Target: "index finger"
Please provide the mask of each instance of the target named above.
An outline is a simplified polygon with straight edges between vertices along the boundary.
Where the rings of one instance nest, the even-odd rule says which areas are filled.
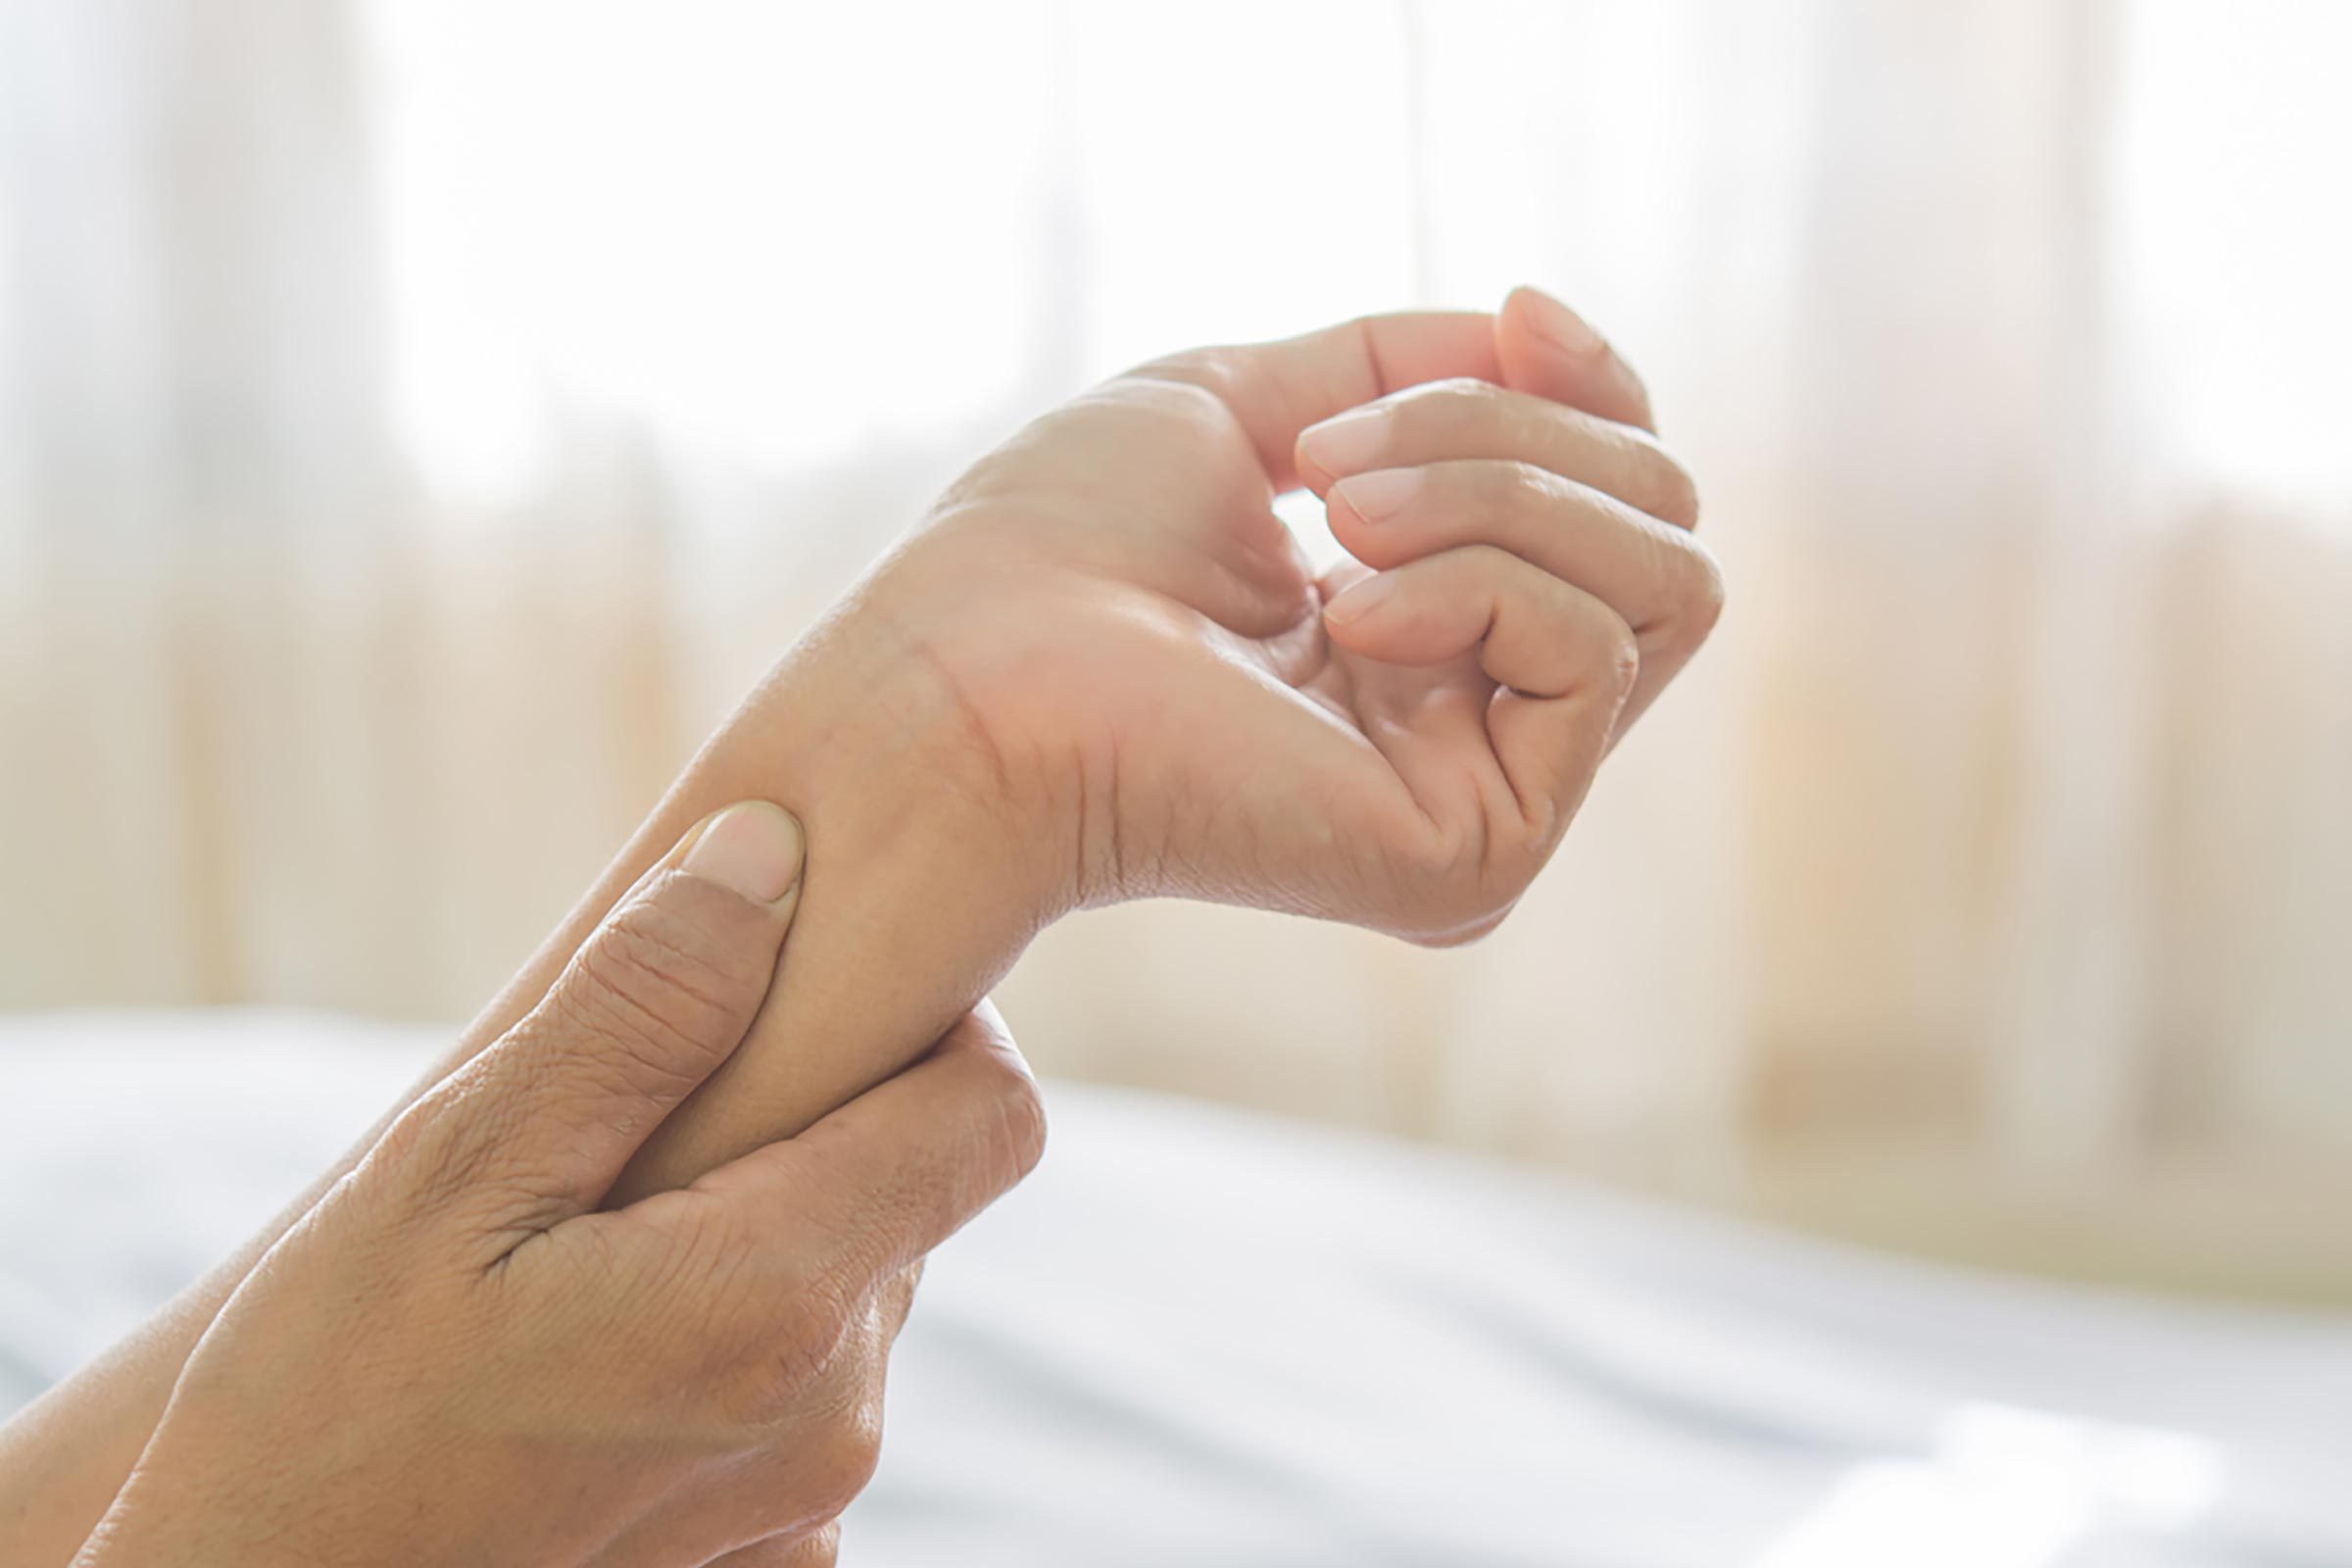
[[[1654,428],[1646,392],[1632,370],[1599,334],[1556,299],[1525,286],[1506,298],[1500,312],[1414,312],[1363,317],[1289,339],[1195,351],[1146,365],[1134,373],[1185,381],[1216,394],[1247,433],[1275,492],[1298,484],[1297,440],[1310,425],[1411,386],[1465,377],[1529,392],[1614,421]]]
[[[1297,484],[1295,446],[1300,431],[1336,414],[1409,386],[1461,376],[1500,383],[1504,371],[1497,351],[1494,316],[1476,312],[1421,312],[1360,318],[1285,340],[1193,351],[1142,367],[1136,374],[1185,381],[1209,391],[1225,404],[1250,438],[1274,491],[1288,490]]]

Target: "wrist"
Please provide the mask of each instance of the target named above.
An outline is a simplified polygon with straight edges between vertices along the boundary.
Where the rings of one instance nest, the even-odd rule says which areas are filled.
[[[814,855],[827,857],[845,879],[903,865],[964,904],[985,905],[990,929],[1020,943],[1082,901],[1069,842],[1076,807],[1067,761],[1035,731],[1007,731],[984,702],[989,627],[966,627],[957,609],[931,614],[885,572],[868,581],[794,649],[705,749],[705,760],[727,756],[727,771],[773,782],[768,796],[804,819]]]
[[[703,814],[740,799],[769,799],[801,818],[808,844],[794,929],[768,999],[740,1048],[658,1129],[609,1198],[615,1204],[684,1184],[762,1144],[793,1134],[911,1063],[985,995],[1041,927],[1072,906],[1066,853],[1056,843],[1057,808],[1039,758],[1003,750],[975,722],[941,645],[911,635],[882,583],[869,579],[785,658],[710,741],[573,923],[588,923]],[[584,932],[565,932],[556,947],[566,955]]]
[[[931,713],[942,751],[961,754],[974,799],[984,802],[1021,861],[1040,928],[1071,910],[1162,892],[1167,826],[1151,786],[1160,769],[1121,767],[1122,757],[1167,703],[1159,666],[1136,653],[1182,643],[1199,635],[1186,613],[1077,559],[1024,558],[1018,529],[975,508],[933,525],[916,546],[887,561],[868,585],[872,622],[858,625],[858,639],[895,649],[906,679],[924,689],[915,706]]]

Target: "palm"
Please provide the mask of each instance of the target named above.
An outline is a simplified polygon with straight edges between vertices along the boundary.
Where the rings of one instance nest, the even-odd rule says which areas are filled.
[[[1337,593],[1370,573],[1348,561],[1318,577],[1271,508],[1274,485],[1230,415],[1198,493],[1179,497],[1166,524],[1192,533],[1221,577],[1241,579],[1251,562],[1281,561],[1288,570],[1266,574],[1263,592],[1240,607],[1213,594],[1188,599],[1184,582],[1159,591],[1200,617],[1194,638],[1169,647],[1165,682],[1199,688],[1203,702],[1158,735],[1130,736],[1142,765],[1177,781],[1193,799],[1220,804],[1220,818],[1188,837],[1188,858],[1206,864],[1228,898],[1359,919],[1427,907],[1424,896],[1395,900],[1400,875],[1483,878],[1472,858],[1479,845],[1499,834],[1513,806],[1485,720],[1496,688],[1469,652],[1431,665],[1400,665],[1353,653],[1331,638],[1319,612]]]
[[[956,487],[994,530],[1017,517],[1026,577],[1042,556],[1066,572],[1054,607],[1022,617],[1031,635],[1044,642],[998,690],[1017,710],[1007,722],[1026,736],[1053,725],[1117,797],[1104,896],[1173,892],[1446,935],[1407,916],[1430,908],[1427,880],[1463,881],[1481,918],[1491,902],[1475,853],[1490,836],[1488,812],[1512,805],[1484,723],[1495,687],[1469,655],[1427,668],[1385,663],[1344,650],[1324,630],[1320,607],[1364,568],[1346,564],[1320,581],[1272,509],[1273,483],[1243,426],[1223,405],[1185,387],[1143,382],[1056,413]],[[1049,491],[1029,488],[1023,451],[1032,438],[1058,454],[1081,451],[1100,459],[1074,470],[1064,459]]]

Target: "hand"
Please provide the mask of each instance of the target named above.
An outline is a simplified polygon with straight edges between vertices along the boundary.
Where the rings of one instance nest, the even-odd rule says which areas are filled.
[[[762,1148],[677,1191],[599,1213],[617,1173],[653,1128],[736,1047],[766,995],[798,896],[800,829],[776,808],[753,803],[718,815],[638,882],[527,1017],[410,1108],[244,1280],[195,1348],[143,1456],[77,1561],[195,1564],[522,1563],[701,1564],[747,1547],[760,1562],[830,1562],[832,1521],[868,1478],[876,1453],[883,1369],[923,1255],[1034,1164],[1043,1139],[1038,1098],[1009,1041],[986,1011],[966,1018],[916,1064],[790,1140]]]
[[[1040,420],[951,487],[923,525],[781,661],[703,750],[580,906],[459,1042],[447,1072],[534,1013],[570,958],[693,824],[722,803],[757,796],[789,806],[821,848],[784,971],[738,1051],[653,1133],[610,1196],[625,1205],[790,1136],[895,1073],[981,998],[1041,926],[1076,905],[1167,890],[1310,911],[1439,943],[1473,936],[1498,919],[1557,841],[1602,752],[1704,636],[1721,601],[1715,569],[1683,527],[1694,514],[1689,481],[1647,434],[1647,402],[1628,369],[1556,304],[1522,290],[1498,314],[1377,318],[1283,343],[1183,354],[1124,376]],[[279,1232],[273,1227],[105,1358],[0,1431],[0,1514],[26,1552],[81,1539],[147,1443],[195,1341]],[[1339,538],[1396,586],[1359,618],[1325,611],[1362,572],[1313,579],[1268,505],[1295,482],[1326,497]],[[1386,425],[1350,451],[1334,416],[1384,399]],[[1374,475],[1402,468],[1422,475],[1415,494]]]
[[[674,1116],[621,1182],[625,1197],[658,1191],[792,1128],[904,1064],[902,1041],[928,1039],[984,993],[1042,926],[1077,906],[1167,892],[1340,918],[1434,944],[1467,940],[1496,924],[1556,846],[1606,751],[1706,636],[1721,609],[1721,578],[1690,531],[1697,508],[1690,478],[1656,444],[1642,385],[1607,346],[1554,301],[1522,289],[1498,313],[1378,317],[1271,345],[1192,351],[1125,374],[1038,420],[956,481],[917,527],[774,670],[707,747],[608,881],[618,886],[711,801],[770,793],[799,812],[847,879],[812,867],[808,927],[746,1048]],[[1317,580],[1270,507],[1294,483],[1325,496],[1336,534],[1359,561]]]
[[[951,688],[971,736],[1008,790],[1048,803],[1041,854],[1066,858],[1063,897],[1074,905],[1170,892],[1341,918],[1436,944],[1473,937],[1498,921],[1554,848],[1608,749],[1705,638],[1722,606],[1720,575],[1690,532],[1697,509],[1690,479],[1656,444],[1641,385],[1601,341],[1556,302],[1523,289],[1496,316],[1430,315],[1370,318],[1283,343],[1182,354],[1118,378],[1039,420],[956,482],[920,532],[875,574],[861,612],[884,615]],[[1296,482],[1325,497],[1335,534],[1357,560],[1317,580],[1269,505]]]

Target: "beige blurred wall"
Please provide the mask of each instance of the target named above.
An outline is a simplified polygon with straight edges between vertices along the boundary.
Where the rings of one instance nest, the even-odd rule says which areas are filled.
[[[1040,1063],[1551,1164],[1872,1242],[2054,1272],[2295,1298],[2352,1299],[2340,1196],[2352,1183],[2352,491],[2343,458],[2349,234],[2314,190],[2345,110],[2321,78],[2341,10],[2281,4],[2202,33],[2192,8],[1748,4],[1410,8],[1335,29],[1329,6],[1252,7],[1247,59],[1200,25],[1044,3],[950,13],[953,49],[908,61],[891,7],[840,13],[812,42],[774,7],[714,5],[685,28],[637,7],[546,6],[94,0],[0,18],[0,1006],[277,1001],[456,1021],[477,1007],[552,925],[731,702],[959,465],[1034,411],[1140,353],[1413,301],[1481,304],[1525,277],[1555,287],[1608,326],[1652,381],[1667,434],[1699,474],[1733,607],[1707,655],[1613,760],[1556,864],[1495,939],[1456,955],[1240,911],[1158,906],[1088,915],[1051,931],[1004,988],[1008,1011]],[[1290,63],[1309,55],[1415,114],[1337,133]],[[1262,112],[1207,123],[1131,106],[1197,100],[1200,82]],[[831,70],[778,95],[780,67],[820,46]],[[613,79],[664,112],[613,118]]]

